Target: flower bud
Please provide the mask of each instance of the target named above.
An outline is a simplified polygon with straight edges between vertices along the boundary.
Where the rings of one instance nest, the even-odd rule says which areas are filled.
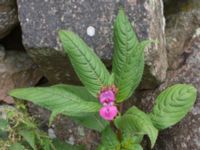
[[[99,99],[102,104],[106,103],[107,104],[115,101],[115,95],[113,91],[111,90],[106,90],[102,92],[101,92],[99,96]]]

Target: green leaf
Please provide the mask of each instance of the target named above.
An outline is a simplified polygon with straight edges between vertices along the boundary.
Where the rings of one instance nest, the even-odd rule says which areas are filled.
[[[14,143],[16,144],[12,144],[9,148],[9,150],[25,150],[25,147],[19,143]]]
[[[0,130],[4,130],[3,131],[8,129],[9,124],[7,120],[5,119],[0,118]]]
[[[123,135],[123,139],[121,143],[122,150],[142,150],[142,148],[140,144],[138,143],[142,143],[141,142],[143,138],[143,135],[134,135],[129,132],[128,132],[124,134]]]
[[[132,132],[126,132],[122,131],[123,142],[124,141],[126,141],[127,143],[127,141],[134,144],[138,144],[142,142],[144,135],[140,134],[135,134]]]
[[[103,119],[98,115],[100,114],[87,114],[89,115],[78,117],[70,117],[71,119],[87,128],[93,129],[100,132],[107,126],[108,122]],[[58,84],[51,87],[54,88],[62,88],[62,89],[72,93],[78,96],[87,101],[98,101],[98,99],[91,95],[86,88],[82,86],[78,86],[62,84]],[[50,124],[51,124],[55,117],[58,113],[56,112],[52,112],[52,113],[49,120]],[[67,115],[67,113],[63,112],[59,112],[65,115]]]
[[[97,131],[102,130],[105,128],[105,123],[107,126],[108,122],[103,119],[97,114],[87,114],[89,115],[78,117],[71,117],[73,120],[85,126],[85,127],[89,127],[89,128],[97,130]],[[50,87],[55,88],[62,88],[62,89],[72,93],[78,96],[87,101],[99,101],[96,97],[92,96],[85,87],[81,86],[77,86],[64,84],[58,84]],[[65,115],[68,115],[64,113],[62,113]]]
[[[105,128],[109,123],[100,117],[98,113],[96,114],[89,114],[85,116],[77,117],[70,117],[72,120],[84,126],[85,127],[95,130],[100,132],[104,130]],[[92,100],[98,101],[98,99],[92,96],[84,87],[80,86],[67,85],[63,84],[58,84],[58,85],[51,86],[53,87],[66,89],[64,90],[69,91],[83,98],[83,99],[91,101]],[[64,115],[66,114],[64,113],[63,113]]]
[[[118,140],[116,135],[108,125],[102,133],[101,142],[101,143],[99,147],[98,146],[98,150],[120,150],[120,144]]]
[[[63,84],[59,84],[51,86],[52,88],[56,87],[54,88],[61,88],[66,91],[69,92],[74,93],[72,94],[76,95],[81,98],[88,101],[94,101],[98,102],[98,99],[90,94],[86,88],[82,86]]]
[[[142,146],[139,144],[134,144],[130,145],[127,146],[126,144],[125,147],[122,147],[121,150],[143,150]],[[123,144],[123,146],[124,146],[124,145]]]
[[[7,140],[8,138],[8,132],[4,131],[6,130],[1,130],[0,128],[0,141],[3,140]]]
[[[151,143],[151,147],[153,147],[156,141],[158,133],[158,131],[153,125],[149,117],[143,112],[137,108],[138,107],[133,106],[121,117],[119,117],[115,119],[115,123],[116,127],[127,133],[132,133],[135,135],[142,135],[147,134],[150,139]]]
[[[109,80],[109,85],[113,85],[114,83],[115,78],[114,77],[114,73],[111,73]]]
[[[99,103],[91,102],[85,100],[71,92],[65,90],[65,89],[57,87],[45,87],[41,88],[39,87],[37,88],[28,88],[16,89],[10,92],[10,95],[17,98],[30,101],[38,105],[48,109],[52,111],[65,113],[69,116],[81,116],[86,115],[92,113],[98,112],[98,111],[101,106]]]
[[[52,143],[52,141],[45,132],[39,130],[35,130],[34,132],[35,134],[37,143],[41,146],[40,147],[39,149],[46,150],[56,150],[56,149]]]
[[[43,99],[41,96],[41,100],[43,100],[47,99],[47,101],[45,102],[45,108],[46,108],[52,111],[56,111],[58,109],[54,109],[54,105],[55,106],[59,104],[55,104],[59,102],[62,107],[66,107],[63,109],[66,110],[72,102],[67,103],[67,101],[73,101],[73,100],[68,94],[68,93],[72,93],[69,95],[76,95],[77,98],[77,96],[79,97],[75,100],[79,100],[81,96],[81,102],[84,98],[84,104],[88,105],[87,104],[88,101],[90,104],[94,104],[90,102],[98,101],[98,100],[89,93],[84,87],[78,86],[69,85],[59,84],[60,85],[55,85],[50,87],[50,91],[46,90],[48,91],[45,93],[49,94],[50,99],[48,99],[48,95],[45,99],[45,94],[44,96],[43,93],[40,89],[40,88],[37,90],[41,91],[41,94],[37,95],[36,97],[34,96],[33,95],[34,99],[40,95],[42,96],[43,95],[44,97]],[[88,128],[96,130],[100,132],[108,125],[108,122],[102,119],[98,114],[99,113],[81,113],[81,111],[79,115],[76,114],[79,113],[80,109],[78,109],[77,112],[73,112],[73,118],[71,114],[70,117],[70,118],[76,122]],[[53,90],[54,92],[59,90],[61,92],[65,94],[63,95],[62,93],[62,98],[55,98],[51,97],[56,95],[55,94],[51,92]],[[11,92],[12,95],[15,95],[15,97],[22,98],[23,94],[23,93],[19,94],[16,95],[14,92],[14,94]],[[62,108],[60,113],[69,116],[69,112],[68,111],[64,111],[64,113]],[[56,114],[52,114],[51,119],[50,117],[50,122],[52,122],[52,121],[57,114],[58,113],[54,112]],[[63,103],[58,101],[58,100],[62,100],[64,102]],[[80,103],[78,101],[78,107],[76,108],[79,108]],[[51,102],[55,102],[51,105],[50,104]],[[44,107],[44,105],[39,104],[39,105]],[[24,93],[25,93],[28,94],[25,90]],[[31,91],[29,92],[33,94],[33,92]],[[33,102],[37,104],[39,103],[37,102]],[[59,108],[58,105],[56,108],[60,109]],[[30,97],[32,96],[30,95],[27,95]],[[100,107],[101,107],[99,104],[97,105]],[[98,112],[99,109],[95,111]],[[47,104],[49,105],[46,106],[46,104]],[[28,99],[27,97],[25,98]],[[97,104],[96,102],[95,105]]]
[[[87,128],[89,128],[100,132],[104,130],[109,123],[100,117],[98,113],[96,114],[92,114],[87,116],[77,117],[71,117],[71,119]]]
[[[53,144],[56,148],[56,150],[85,150],[84,146],[80,145],[73,145],[63,142],[59,141],[61,140],[55,139],[53,140]]]
[[[86,44],[80,37],[72,32],[62,30],[60,31],[59,32],[59,36],[62,42],[65,51],[68,55],[75,71],[81,81],[89,91],[92,95],[96,97],[100,90],[103,86],[108,85],[109,81],[109,76],[110,76],[108,71],[104,65],[94,52]]]
[[[35,150],[36,150],[36,147],[35,142],[36,144],[35,139],[35,135],[33,131],[27,130],[21,130],[20,132],[19,130],[19,135],[21,135],[30,146]]]
[[[52,150],[53,149],[53,150],[55,149],[56,150],[56,148],[52,147],[51,145],[53,145],[50,140],[46,138],[43,138],[41,143],[42,143],[42,150]],[[53,148],[54,148],[54,149]]]
[[[42,150],[57,150],[57,147],[55,147],[50,139],[46,137],[47,138],[42,138],[42,140],[41,144]]]
[[[88,114],[84,116],[73,116],[69,117],[74,121],[84,126],[84,127],[92,129],[100,132],[104,130],[105,128],[109,123],[100,117],[98,113],[94,113],[96,114]],[[74,93],[88,101],[93,101],[93,99],[97,101],[99,101],[91,95],[84,87],[64,85],[57,85],[53,87],[59,87]],[[53,120],[55,116],[55,114],[51,114],[50,121],[50,125]],[[62,112],[62,114],[67,115],[68,115],[68,113]]]
[[[197,96],[197,91],[192,85],[182,84],[177,84],[170,87],[165,90],[157,97],[155,106],[154,106],[152,111],[150,114],[151,119],[154,125],[157,129],[164,129],[169,127],[175,124],[181,120],[192,108],[192,106],[193,106]]]
[[[122,9],[121,9],[118,14],[118,15],[114,24],[114,46],[115,50],[113,56],[113,69],[112,71],[115,75],[115,85],[118,87],[119,91],[117,95],[117,101],[120,102],[126,99],[131,96],[133,92],[139,84],[141,80],[143,72],[144,66],[144,50],[145,46],[150,42],[147,42],[147,41],[139,43],[138,39],[137,38],[127,17]]]

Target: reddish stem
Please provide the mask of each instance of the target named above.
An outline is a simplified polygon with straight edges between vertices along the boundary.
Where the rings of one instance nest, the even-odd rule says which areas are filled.
[[[120,103],[119,108],[119,112],[122,113],[123,109],[123,103]]]

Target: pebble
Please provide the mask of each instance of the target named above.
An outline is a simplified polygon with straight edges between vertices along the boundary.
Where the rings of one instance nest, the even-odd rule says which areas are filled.
[[[56,137],[54,130],[51,128],[48,129],[48,134],[51,139],[55,139]]]
[[[91,37],[95,35],[95,28],[93,26],[89,26],[87,29],[87,35]]]

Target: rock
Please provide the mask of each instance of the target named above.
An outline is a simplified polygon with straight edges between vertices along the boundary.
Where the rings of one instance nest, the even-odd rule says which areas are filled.
[[[89,46],[93,48],[98,55],[106,63],[107,67],[111,66],[112,51],[113,51],[112,35],[113,21],[119,8],[120,3],[124,5],[131,22],[135,24],[135,29],[140,40],[145,39],[151,39],[160,41],[145,50],[146,68],[145,76],[152,77],[151,83],[159,82],[164,80],[167,67],[167,62],[165,48],[164,26],[165,27],[163,12],[163,5],[161,0],[145,0],[141,1],[135,0],[128,0],[122,1],[118,0],[114,1],[100,0],[93,1],[75,0],[65,1],[67,0],[47,0],[43,1],[35,0],[30,1],[28,0],[18,0],[18,5],[19,19],[21,24],[23,35],[23,43],[29,54],[39,66],[51,83],[64,82],[73,82],[77,81],[68,60],[63,52],[62,47],[59,41],[57,32],[61,29],[71,30],[80,35],[86,42]],[[148,85],[144,86],[148,88]]]
[[[197,88],[198,94],[197,99],[195,105],[191,111],[186,116],[182,121],[168,129],[161,131],[155,146],[154,150],[196,150],[200,149],[200,108],[200,64],[200,28],[198,28],[192,38],[188,45],[186,50],[191,52],[191,53],[187,58],[185,63],[182,67],[177,70],[168,71],[166,80],[159,88],[154,91],[145,91],[140,97],[136,98],[141,100],[135,105],[137,105],[144,110],[149,112],[153,106],[155,99],[161,91],[173,84],[178,83],[185,83],[192,84]],[[145,150],[149,150],[148,148]]]
[[[195,31],[195,29],[199,27],[200,25],[200,1],[198,0],[175,1],[171,0],[169,4],[164,8],[166,8],[166,12],[165,12],[167,20],[166,25],[166,46],[168,53],[168,60],[169,68],[172,69],[176,69],[182,65],[184,62],[185,58],[186,57],[184,56],[191,52],[186,51],[187,49],[187,44],[190,40]],[[172,8],[176,9],[177,10],[173,10]],[[178,11],[178,12],[175,11],[179,10]]]
[[[16,1],[17,0],[1,0],[0,3],[0,39],[1,39],[10,33],[10,32],[15,26],[18,22],[17,10]]]
[[[81,126],[75,123],[68,118],[61,116],[58,116],[54,122],[54,126],[55,124],[54,130],[58,138],[70,144],[74,145],[78,144],[83,145],[85,146],[87,150],[95,150],[98,146],[100,140],[100,136],[99,133],[95,132],[91,130]]]
[[[70,136],[68,140],[69,141],[65,141],[68,143],[72,145],[76,144],[75,143],[75,141],[74,136]]]
[[[1,44],[0,46],[0,62],[4,60],[5,56],[5,49]]]
[[[8,97],[8,92],[13,89],[16,88],[30,86],[32,86],[36,84],[42,76],[41,72],[38,70],[37,66],[33,63],[31,59],[25,52],[11,51],[6,51],[6,52],[0,49],[0,101],[3,101],[7,103],[13,103],[13,99],[9,96]]]
[[[49,128],[48,131],[48,135],[51,139],[55,139],[56,137],[54,130],[51,128]]]

